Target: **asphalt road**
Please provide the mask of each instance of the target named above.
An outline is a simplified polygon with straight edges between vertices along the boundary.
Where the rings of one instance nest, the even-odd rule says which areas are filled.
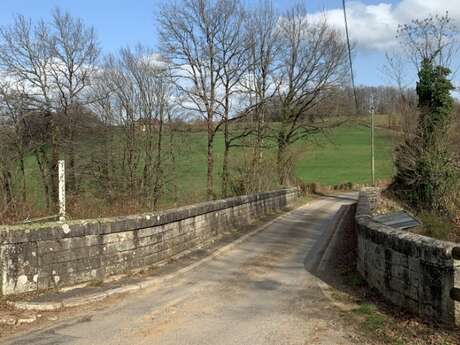
[[[325,344],[330,345],[357,344],[339,316],[339,312],[318,286],[318,279],[304,268],[304,259],[341,204],[351,202],[346,198],[323,198],[296,209],[246,241],[208,262],[160,287],[131,294],[98,308],[75,312],[74,316],[44,329],[33,330],[28,333],[5,340],[3,344],[26,345],[55,345],[60,344],[83,345],[139,345],[143,344],[180,345],[232,344],[255,345],[307,345]]]

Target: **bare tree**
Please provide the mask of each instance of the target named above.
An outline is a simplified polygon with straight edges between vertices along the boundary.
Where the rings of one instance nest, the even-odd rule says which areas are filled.
[[[290,167],[287,149],[296,141],[308,138],[311,134],[321,131],[321,124],[308,111],[330,94],[330,90],[343,82],[348,73],[346,62],[346,45],[342,35],[330,28],[325,17],[317,22],[311,22],[304,7],[299,5],[286,13],[279,21],[280,38],[282,45],[283,55],[278,59],[279,66],[276,71],[277,92],[275,100],[279,111],[280,123],[275,126],[278,156],[279,183],[286,184]]]
[[[120,124],[123,129],[124,139],[122,163],[121,167],[122,175],[126,177],[127,184],[124,189],[128,191],[133,198],[142,196],[150,201],[150,206],[155,208],[164,190],[164,162],[167,158],[162,156],[166,148],[164,142],[164,131],[171,101],[171,80],[167,66],[163,61],[156,59],[152,51],[139,45],[136,49],[127,48],[121,49],[118,56],[109,56],[104,66],[104,70],[99,77],[95,92],[103,96],[97,103],[98,107],[105,112],[112,113],[109,117],[113,121],[112,125]],[[142,171],[141,177],[136,173]],[[132,194],[137,191],[141,192],[138,194]]]
[[[222,167],[222,179],[221,190],[223,198],[228,196],[229,178],[229,160],[230,150],[233,145],[242,138],[250,134],[248,131],[243,131],[239,127],[237,132],[232,135],[230,131],[231,122],[238,120],[245,116],[246,112],[239,112],[240,108],[237,99],[242,90],[240,86],[241,80],[248,71],[249,67],[247,60],[247,52],[251,43],[248,39],[244,26],[245,16],[245,12],[239,0],[227,0],[223,2],[221,16],[221,24],[216,36],[216,57],[218,62],[217,66],[219,67],[217,71],[222,94],[222,104],[220,113],[223,133],[224,137],[224,149]]]
[[[177,206],[179,200],[178,189],[177,165],[176,160],[177,162],[178,147],[175,142],[176,140],[177,125],[174,118],[173,113],[174,107],[171,103],[167,110],[168,139],[168,146],[167,153],[168,157],[169,169],[168,175],[169,177],[168,181],[171,186],[171,190],[172,198],[174,206]]]
[[[14,208],[15,202],[13,187],[13,177],[14,148],[16,143],[15,136],[15,131],[14,124],[12,124],[10,114],[8,108],[5,109],[5,104],[2,99],[0,111],[0,149],[2,153],[0,160],[0,193],[2,197],[3,206],[0,212],[4,213]]]
[[[434,15],[421,19],[416,19],[407,24],[399,25],[396,36],[399,44],[393,51],[386,54],[386,62],[383,69],[384,74],[396,85],[399,90],[399,98],[397,102],[398,112],[401,119],[401,124],[404,136],[409,137],[413,136],[417,122],[417,114],[416,103],[413,99],[413,89],[412,91],[407,87],[411,81],[408,74],[411,69],[412,64],[418,72],[422,61],[425,60],[431,61],[435,64],[451,68],[455,62],[459,47],[458,36],[458,29],[446,11],[445,15]]]
[[[65,141],[68,147],[69,163],[68,176],[68,186],[71,191],[77,190],[75,146],[75,138],[78,121],[78,110],[81,105],[86,105],[94,100],[89,97],[88,88],[96,68],[96,64],[99,53],[97,38],[93,27],[87,27],[81,19],[72,17],[68,12],[63,12],[57,7],[53,12],[51,25],[52,35],[49,41],[53,62],[50,66],[50,73],[54,87],[57,91],[58,109],[65,117]]]
[[[5,70],[7,77],[12,79],[16,83],[21,84],[23,89],[27,91],[29,107],[35,111],[44,115],[46,137],[44,142],[36,148],[35,152],[38,164],[47,170],[42,170],[42,177],[48,182],[44,182],[46,191],[50,190],[53,199],[57,200],[57,163],[59,156],[59,135],[53,113],[55,102],[54,91],[49,72],[53,61],[53,55],[49,43],[51,39],[48,25],[43,20],[34,25],[31,21],[23,16],[16,16],[12,25],[0,28],[0,66]],[[45,145],[50,147],[50,155],[45,149]],[[47,203],[49,205],[49,195],[46,195]]]
[[[41,170],[46,192],[47,204],[52,200],[54,205],[57,201],[57,164],[60,152],[61,136],[61,130],[58,119],[59,114],[65,114],[67,119],[67,128],[73,128],[75,121],[70,115],[77,103],[82,101],[82,95],[89,82],[90,78],[98,52],[94,29],[85,27],[81,20],[73,18],[68,14],[56,9],[53,14],[53,19],[51,23],[40,20],[35,24],[24,16],[17,16],[11,25],[0,28],[0,65],[4,70],[8,78],[21,87],[27,100],[27,107],[31,114],[43,115],[43,119],[45,126],[41,145],[37,143],[34,153]],[[71,143],[70,158],[71,175],[70,184],[73,188],[75,180],[73,144]],[[69,141],[73,143],[74,129],[68,131]]]
[[[26,149],[25,130],[26,128],[25,117],[27,110],[24,90],[18,89],[14,89],[11,83],[5,82],[0,85],[0,117],[1,115],[3,125],[10,129],[8,132],[5,127],[4,136],[10,137],[4,141],[12,143],[14,153],[13,158],[14,162],[19,162],[19,167],[21,178],[21,199],[24,204],[27,200],[27,186],[25,168],[25,159]]]
[[[112,55],[107,58],[104,67],[105,78],[103,79],[110,91],[111,101],[113,104],[112,108],[114,112],[113,116],[116,125],[122,128],[120,140],[122,144],[121,171],[122,180],[120,182],[124,191],[127,191],[131,197],[135,197],[137,190],[137,172],[141,159],[140,143],[136,134],[136,121],[139,120],[136,107],[137,93],[135,82],[131,77],[126,62],[130,63],[122,58],[123,50],[121,50],[120,57]]]
[[[222,103],[218,98],[219,71],[220,67],[217,57],[218,34],[222,25],[222,13],[224,13],[225,1],[215,0],[183,0],[178,3],[174,2],[163,6],[160,12],[159,23],[160,28],[159,33],[163,53],[171,64],[174,76],[181,77],[176,85],[186,97],[186,101],[182,103],[182,107],[203,117],[206,122],[207,130],[207,193],[208,199],[214,198],[213,182],[214,166],[214,140],[216,133],[217,114],[221,107]]]
[[[247,15],[245,24],[249,42],[249,48],[247,51],[247,59],[248,67],[247,72],[243,80],[243,86],[249,97],[249,102],[251,110],[251,116],[255,129],[255,141],[253,145],[252,174],[251,185],[255,187],[254,191],[259,191],[261,187],[260,182],[262,181],[259,177],[263,150],[264,146],[264,139],[267,135],[266,117],[267,115],[267,100],[272,99],[277,90],[277,85],[272,81],[277,67],[276,62],[280,53],[280,45],[278,25],[278,17],[270,0],[263,1]]]
[[[407,57],[415,66],[419,70],[422,61],[426,59],[438,65],[450,68],[455,59],[459,49],[457,39],[459,31],[446,11],[445,15],[437,15],[431,16],[421,19],[414,19],[411,23],[400,25],[397,31],[397,38],[400,40],[401,46]]]
[[[116,196],[116,183],[114,177],[117,163],[120,160],[114,155],[115,149],[117,132],[113,129],[118,125],[116,107],[112,93],[110,82],[110,72],[101,68],[101,70],[93,76],[93,80],[91,84],[91,92],[95,101],[90,104],[89,108],[97,117],[100,122],[98,130],[101,141],[100,150],[97,151],[90,164],[93,168],[92,173],[102,190],[104,190],[107,200],[113,200]]]
[[[386,62],[383,69],[384,74],[390,79],[390,82],[394,83],[398,92],[398,98],[394,101],[397,108],[397,115],[399,116],[401,128],[405,135],[411,135],[416,125],[417,120],[416,105],[416,101],[414,101],[415,91],[408,88],[407,71],[407,64],[402,54],[397,50],[385,54]]]

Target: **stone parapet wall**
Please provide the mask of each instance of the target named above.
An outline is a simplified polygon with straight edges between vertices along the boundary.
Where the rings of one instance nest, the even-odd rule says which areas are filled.
[[[127,273],[159,263],[188,250],[205,246],[217,238],[226,230],[248,224],[258,218],[282,209],[298,198],[298,189],[291,188],[271,192],[261,193],[202,203],[157,213],[102,219],[75,221],[64,223],[59,222],[37,225],[0,227],[0,295],[7,295],[65,287],[97,280],[102,280],[110,276]]]
[[[360,193],[356,214],[358,247],[357,269],[370,286],[378,290],[382,296],[394,304],[426,318],[449,325],[459,324],[460,316],[460,305],[450,298],[450,294],[453,287],[460,287],[460,262],[453,259],[452,250],[457,244],[438,240],[403,230],[398,230],[376,222],[372,220],[371,212],[375,206],[375,191],[364,191]]]

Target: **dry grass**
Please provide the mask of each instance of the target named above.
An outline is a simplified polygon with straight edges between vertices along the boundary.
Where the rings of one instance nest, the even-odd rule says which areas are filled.
[[[337,294],[334,298],[341,298],[348,303],[351,301],[359,306],[347,313],[345,318],[350,326],[354,329],[368,342],[375,345],[456,345],[460,344],[460,329],[448,329],[436,324],[436,320],[429,322],[404,311],[397,307],[390,305],[382,299],[378,293],[367,286],[366,282],[364,281],[356,270],[354,262],[350,262],[346,265],[338,265],[336,275],[341,290],[346,292],[346,294]]]
[[[383,214],[395,212],[402,210],[406,210],[420,221],[421,225],[409,230],[414,233],[442,240],[460,243],[460,210],[458,216],[453,219],[450,219],[446,217],[442,217],[426,211],[419,211],[411,208],[396,198],[391,194],[387,192],[383,192],[379,199],[379,203],[374,213],[377,214]]]

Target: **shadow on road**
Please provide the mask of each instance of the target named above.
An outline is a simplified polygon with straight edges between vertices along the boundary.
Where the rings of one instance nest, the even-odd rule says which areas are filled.
[[[314,260],[310,252],[305,258],[304,266],[307,271],[323,281],[337,290],[348,293],[353,288],[349,284],[349,276],[357,276],[351,279],[359,280],[356,270],[357,242],[357,238],[354,219],[355,213],[355,204],[344,206],[329,224],[329,229],[317,241],[313,247],[317,249],[315,255],[317,256]],[[356,197],[347,195],[329,195],[323,194],[322,198],[350,201],[356,202]],[[334,231],[337,226],[340,220],[340,229]],[[312,264],[311,260],[315,261]]]

